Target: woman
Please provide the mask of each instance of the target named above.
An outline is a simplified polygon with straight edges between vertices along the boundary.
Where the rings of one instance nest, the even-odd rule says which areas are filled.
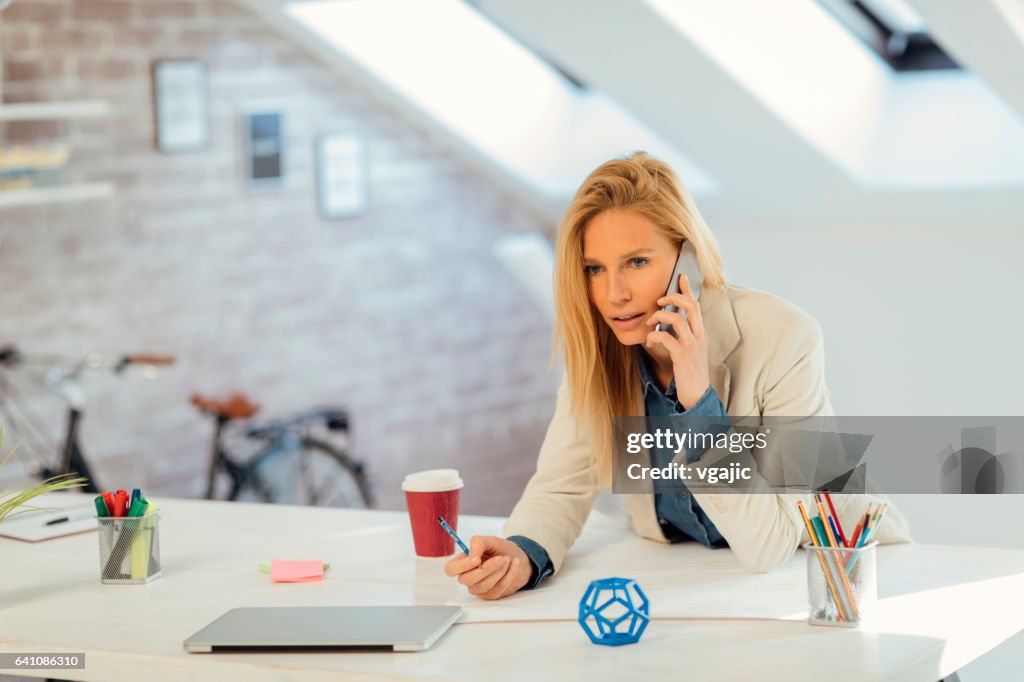
[[[503,529],[508,538],[474,536],[468,556],[457,556],[444,569],[481,599],[496,599],[537,584],[560,568],[586,520],[599,487],[611,478],[612,416],[620,415],[724,417],[826,417],[833,414],[825,381],[822,336],[818,323],[801,309],[773,295],[725,283],[717,244],[688,193],[667,165],[642,153],[600,165],[584,182],[569,207],[560,228],[556,250],[556,347],[563,351],[566,375],[558,394],[555,413],[540,451],[537,469]],[[660,542],[695,540],[711,548],[730,547],[746,569],[760,573],[785,562],[808,538],[795,501],[811,497],[798,494],[720,494],[685,491],[622,496],[635,533]],[[683,239],[693,244],[704,278],[699,304],[685,275],[680,277],[678,294],[665,295]],[[885,500],[879,495],[835,495],[841,524],[851,529],[868,504]],[[906,520],[891,505],[875,536],[881,543],[910,541]],[[676,334],[658,330],[658,322],[670,325]],[[687,315],[661,310],[671,304]]]

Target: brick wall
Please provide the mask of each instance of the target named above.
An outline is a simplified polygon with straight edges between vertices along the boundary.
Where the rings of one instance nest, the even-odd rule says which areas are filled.
[[[233,2],[210,0],[18,0],[0,16],[6,101],[106,98],[114,104],[112,117],[90,121],[8,123],[2,133],[6,142],[68,140],[72,146],[74,177],[115,180],[119,192],[113,200],[0,211],[0,341],[14,341],[27,351],[78,354],[93,350],[163,352],[177,355],[180,364],[151,381],[93,377],[83,440],[105,486],[145,483],[153,494],[198,496],[211,426],[187,404],[190,391],[246,390],[263,405],[265,414],[283,414],[317,404],[344,404],[353,412],[358,453],[367,460],[382,507],[400,508],[399,478],[411,469],[456,465],[466,478],[465,509],[477,513],[508,513],[531,472],[553,405],[553,386],[546,368],[551,329],[490,251],[491,243],[504,232],[539,228],[534,218],[422,131],[352,83],[343,81]],[[203,152],[163,156],[153,146],[150,70],[154,58],[199,57],[208,65],[212,142]],[[353,125],[366,133],[370,151],[371,209],[360,218],[326,222],[316,215],[312,150],[315,134],[338,125]],[[269,99],[280,103],[286,118],[286,179],[283,188],[247,189],[240,176],[239,113],[247,103]]]

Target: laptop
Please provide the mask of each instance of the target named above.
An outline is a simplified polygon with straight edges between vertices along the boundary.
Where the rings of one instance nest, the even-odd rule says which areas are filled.
[[[458,606],[364,606],[340,607],[327,606],[323,607],[252,607],[232,609],[184,641],[185,651],[196,653],[279,651],[370,650],[402,652],[427,650],[460,616],[463,610]]]

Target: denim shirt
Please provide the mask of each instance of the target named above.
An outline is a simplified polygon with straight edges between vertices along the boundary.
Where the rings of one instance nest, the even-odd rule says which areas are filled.
[[[693,540],[712,548],[728,547],[728,543],[685,487],[679,492],[655,492],[655,511],[664,536],[672,543]],[[645,401],[646,417],[670,417],[683,414],[700,417],[729,418],[724,407],[713,387],[709,387],[694,406],[687,411],[677,399],[674,379],[663,393],[654,379],[648,364],[651,360],[643,348],[637,348],[637,359]],[[508,540],[518,545],[530,559],[532,570],[531,578],[523,589],[534,589],[547,577],[553,573],[553,566],[545,549],[534,541],[524,536],[510,536]],[[669,448],[650,448],[653,467],[666,467],[675,457],[675,453]],[[686,458],[688,465],[697,462],[705,450],[687,450]],[[680,430],[685,429],[685,423],[679,422]]]

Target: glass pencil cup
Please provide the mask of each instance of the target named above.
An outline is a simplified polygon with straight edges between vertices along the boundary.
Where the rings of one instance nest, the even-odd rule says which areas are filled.
[[[876,561],[876,541],[858,548],[834,547],[816,547],[810,544],[803,545],[806,555],[809,619],[809,624],[842,627],[858,627],[866,617],[870,616],[877,598]]]
[[[159,511],[142,517],[98,517],[100,573],[101,582],[105,584],[145,584],[161,576],[159,544]]]

